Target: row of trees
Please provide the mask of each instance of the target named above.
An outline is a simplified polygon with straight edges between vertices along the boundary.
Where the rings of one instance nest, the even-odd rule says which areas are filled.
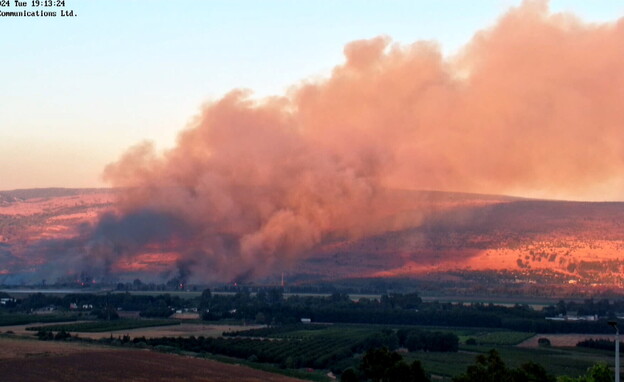
[[[547,316],[565,315],[573,312],[581,316],[595,315],[614,318],[620,312],[624,312],[624,300],[617,300],[611,301],[607,299],[601,299],[596,301],[592,298],[586,299],[582,302],[572,301],[567,302],[562,300],[556,304],[545,308],[543,313]]]
[[[155,296],[136,295],[129,293],[114,293],[105,295],[85,294],[70,294],[60,297],[38,293],[18,300],[14,304],[1,307],[9,311],[30,311],[51,305],[67,308],[73,303],[78,306],[91,305],[96,312],[103,312],[102,318],[115,317],[110,311],[118,309],[138,311],[145,317],[168,317],[175,310],[187,308],[197,308],[204,320],[216,321],[227,319],[244,320],[273,325],[299,322],[301,318],[309,318],[315,322],[354,323],[403,325],[430,325],[441,326],[502,328],[521,331],[547,333],[568,333],[572,332],[595,333],[611,333],[605,321],[557,321],[545,320],[545,316],[551,313],[561,312],[573,307],[575,303],[560,303],[546,312],[536,311],[525,305],[506,307],[489,304],[457,304],[433,302],[425,303],[416,293],[402,294],[384,294],[378,299],[363,298],[357,301],[352,301],[348,295],[337,292],[327,297],[315,296],[291,296],[285,299],[281,288],[260,289],[254,296],[244,289],[233,295],[213,294],[208,288],[197,298],[184,299],[166,294]],[[583,305],[587,311],[604,312],[612,311],[620,306],[619,302],[611,304],[606,300],[595,302],[588,300]]]
[[[363,298],[357,301],[352,301],[347,294],[335,293],[328,297],[298,296],[283,297],[280,289],[259,292],[254,296],[243,291],[233,295],[212,295],[208,289],[202,293],[199,306],[204,311],[202,318],[206,320],[219,320],[230,318],[251,320],[262,317],[263,323],[276,324],[294,323],[305,317],[317,322],[411,325],[440,325],[444,326],[502,328],[521,331],[548,333],[568,333],[573,332],[596,333],[610,333],[611,330],[604,321],[555,321],[545,320],[545,313],[533,309],[525,305],[507,307],[490,304],[459,304],[432,302],[425,304],[415,292],[406,295],[396,294],[382,295],[379,300]]]
[[[609,382],[613,381],[613,375],[606,364],[597,364],[590,368],[585,375],[574,377],[563,376],[558,378],[546,371],[543,366],[531,361],[523,364],[516,368],[509,368],[501,358],[496,350],[491,350],[486,354],[478,355],[474,364],[467,367],[466,371],[460,375],[453,378],[453,382]],[[420,362],[416,360],[409,364],[404,361],[401,355],[386,348],[371,349],[363,356],[359,367],[346,369],[341,376],[341,382],[356,382],[361,381],[384,382],[429,382],[430,378],[425,372]]]
[[[458,352],[459,340],[458,336],[451,332],[429,331],[425,331],[417,329],[399,329],[397,333],[400,345],[404,346],[410,351],[420,351],[447,352]]]
[[[583,347],[597,349],[613,351],[615,350],[615,341],[604,339],[588,339],[581,341],[576,344],[577,347]],[[620,347],[624,349],[624,343],[620,342]]]
[[[166,294],[154,296],[144,295],[135,295],[128,293],[90,294],[84,293],[70,294],[59,296],[36,293],[17,300],[9,305],[1,306],[8,312],[30,312],[42,308],[50,306],[58,307],[62,310],[69,310],[72,303],[80,311],[82,306],[90,306],[95,316],[101,319],[117,319],[117,309],[141,312],[141,316],[148,317],[169,317],[175,309],[190,308],[196,306],[197,302]]]

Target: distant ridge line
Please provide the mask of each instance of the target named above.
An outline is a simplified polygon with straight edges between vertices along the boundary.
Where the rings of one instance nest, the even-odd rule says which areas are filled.
[[[0,196],[2,196],[24,200],[36,198],[42,198],[59,197],[81,195],[103,193],[114,193],[119,191],[119,189],[113,188],[68,188],[52,187],[50,188],[42,188],[20,189],[0,191]]]

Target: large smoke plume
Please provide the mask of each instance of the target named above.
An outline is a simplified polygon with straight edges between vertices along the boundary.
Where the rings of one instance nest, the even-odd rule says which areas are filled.
[[[388,189],[423,189],[575,199],[621,199],[624,195],[624,18],[609,24],[587,24],[569,14],[551,14],[544,1],[527,1],[505,14],[494,27],[480,32],[455,57],[444,57],[434,42],[395,45],[387,36],[352,42],[345,47],[346,62],[334,68],[328,79],[306,81],[291,88],[285,95],[256,100],[246,91],[235,90],[216,102],[210,102],[179,136],[176,147],[161,154],[148,143],[138,145],[105,169],[105,177],[113,186],[125,188],[114,215],[107,215],[85,235],[87,258],[114,270],[115,264],[149,252],[174,254],[172,264],[193,272],[195,278],[209,280],[266,275],[269,269],[283,267],[331,240],[373,233],[416,222],[418,213],[401,222],[390,219],[411,208],[390,198]]]

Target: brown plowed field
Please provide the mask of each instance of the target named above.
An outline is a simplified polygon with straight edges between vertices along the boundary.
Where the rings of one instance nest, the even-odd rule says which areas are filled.
[[[518,344],[519,347],[539,347],[538,340],[540,338],[547,338],[551,341],[551,345],[557,347],[575,347],[578,342],[589,339],[604,339],[613,341],[613,335],[601,334],[538,334]]]
[[[0,359],[0,379],[5,382],[115,382],[119,381],[140,382],[253,382],[296,382],[300,380],[261,371],[242,366],[226,364],[214,361],[153,352],[145,350],[133,350],[86,347],[79,344],[57,343],[0,338],[0,347],[2,351]]]

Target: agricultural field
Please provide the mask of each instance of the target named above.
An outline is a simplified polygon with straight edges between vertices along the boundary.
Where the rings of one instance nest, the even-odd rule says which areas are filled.
[[[44,315],[22,314],[0,314],[0,329],[5,326],[21,325],[25,324],[42,323],[52,323],[70,321],[76,321],[77,317],[74,315],[63,314],[51,315]]]
[[[84,353],[94,351],[101,351],[102,347],[84,343],[75,342],[45,341],[39,341],[33,338],[26,338],[3,334],[0,337],[0,361],[8,359],[23,358],[38,358],[48,356],[58,356],[76,353]]]
[[[583,374],[593,365],[597,363],[605,363],[613,368],[613,352],[603,351],[575,347],[576,343],[587,338],[603,338],[605,337],[588,334],[543,335],[539,334],[533,335],[523,332],[502,331],[480,332],[467,333],[462,329],[458,329],[456,333],[463,340],[458,353],[411,352],[406,355],[406,360],[411,361],[417,359],[421,361],[425,370],[433,374],[443,377],[442,381],[450,381],[450,377],[464,372],[468,366],[474,364],[477,355],[485,353],[491,349],[496,349],[509,368],[518,367],[522,364],[531,361],[536,362],[544,366],[549,373],[556,375],[578,376]],[[551,342],[551,347],[539,347],[538,338],[548,338]],[[465,345],[465,339],[472,338],[476,340],[477,345]]]
[[[231,382],[235,381],[246,382],[296,382],[302,380],[253,369],[245,366],[228,364],[205,359],[184,357],[176,355],[147,351],[110,348],[71,342],[47,342],[10,338],[0,336],[0,373],[3,381],[42,382],[46,381],[71,382],[79,381],[102,382],[124,381],[135,382]]]
[[[278,365],[283,368],[296,369],[300,368],[327,369],[345,361],[350,360],[345,365],[350,367],[354,354],[361,352],[363,344],[374,332],[374,330],[358,328],[347,330],[340,328],[322,327],[322,329],[286,331],[270,328],[253,329],[240,332],[231,332],[225,337],[220,337],[203,339],[193,338],[182,339],[178,338],[155,338],[147,341],[148,345],[158,348],[177,349],[199,353],[208,352],[263,363]]]
[[[126,329],[100,332],[77,332],[76,329],[94,330],[97,323],[102,330],[108,322],[86,322],[51,324],[47,327],[53,330],[68,330],[83,340],[68,341],[34,341],[34,332],[25,330],[30,325],[21,325],[21,332],[14,327],[4,327],[19,335],[31,336],[32,340],[19,342],[11,335],[0,335],[4,354],[0,353],[0,358],[7,358],[7,353],[19,353],[24,358],[66,357],[58,362],[69,362],[76,352],[85,353],[102,350],[101,344],[118,345],[105,348],[109,351],[139,351],[135,348],[146,348],[167,353],[174,353],[203,358],[214,358],[237,364],[243,364],[310,380],[326,381],[324,374],[330,370],[337,374],[349,367],[357,368],[366,349],[382,346],[388,346],[397,350],[408,363],[419,359],[427,373],[435,376],[440,381],[450,381],[452,377],[465,372],[466,368],[474,363],[476,356],[495,348],[509,367],[517,367],[529,361],[541,363],[550,374],[577,376],[585,373],[588,368],[600,361],[612,365],[612,352],[574,347],[578,340],[597,337],[594,335],[544,335],[517,331],[475,328],[428,327],[330,324],[293,325],[273,327],[260,326],[212,325],[190,323],[162,326],[131,328],[122,320],[119,327],[125,325]],[[414,331],[424,333],[452,333],[458,337],[459,352],[411,351],[396,341],[400,331]],[[103,368],[116,359],[115,353],[105,353],[98,364]],[[553,347],[526,345],[542,337],[550,338]],[[32,350],[24,349],[23,343],[36,345]],[[82,378],[82,373],[76,370],[76,376]],[[173,320],[151,320],[168,322]]]
[[[574,347],[578,342],[589,339],[602,339],[613,340],[612,336],[607,335],[585,334],[544,334],[542,335],[537,335],[530,337],[518,344],[519,347],[534,348],[539,346],[538,339],[543,337],[548,339],[553,347]]]
[[[27,330],[36,331],[55,331],[78,332],[84,332],[88,333],[97,332],[108,332],[141,328],[152,327],[157,327],[173,325],[179,325],[179,322],[174,320],[115,320],[113,321],[93,321],[68,324],[63,324],[39,326],[28,327]]]
[[[476,330],[456,329],[455,332],[459,337],[461,342],[464,343],[472,338],[476,344],[487,345],[516,345],[530,338],[534,337],[534,333],[514,331],[496,330],[482,331],[484,330]],[[537,345],[537,338],[536,343]]]
[[[246,326],[236,325],[195,323],[188,323],[170,320],[164,320],[167,325],[157,326],[152,326],[146,325],[132,329],[128,328],[119,328],[112,329],[115,326],[110,326],[110,329],[101,330],[107,326],[107,322],[100,322],[99,326],[94,322],[65,323],[61,325],[42,326],[44,330],[51,331],[65,330],[73,335],[77,335],[82,338],[97,339],[129,335],[134,338],[139,337],[151,338],[168,337],[183,337],[200,336],[213,338],[222,336],[224,333],[233,332],[246,329],[257,329],[265,326],[259,325],[250,325]],[[32,325],[17,325],[4,327],[4,332],[10,331],[18,335],[29,336],[34,336],[37,331],[31,330]],[[86,325],[86,330],[94,326],[99,330],[82,331],[77,329],[82,329],[82,325]]]
[[[442,381],[449,381],[475,363],[476,356],[496,350],[507,367],[516,369],[530,361],[539,362],[551,375],[566,375],[576,377],[598,362],[612,364],[612,351],[576,347],[576,342],[589,338],[609,338],[612,334],[606,319],[624,308],[624,300],[608,301],[559,302],[542,312],[517,303],[512,305],[423,302],[417,293],[381,295],[380,299],[363,299],[355,303],[348,294],[338,293],[323,297],[297,296],[286,298],[277,289],[261,289],[255,295],[244,291],[233,294],[213,294],[207,289],[197,298],[188,299],[170,295],[138,296],[133,293],[87,294],[68,294],[62,297],[36,294],[21,298],[5,311],[6,323],[27,322],[20,325],[0,326],[0,335],[13,338],[20,336],[32,339],[37,336],[43,343],[107,345],[109,350],[154,351],[222,361],[249,366],[296,378],[317,381],[329,381],[328,372],[338,376],[348,368],[364,373],[361,367],[364,356],[380,351],[389,354],[395,350],[408,364],[422,364],[422,371]],[[72,304],[93,304],[95,312],[102,312],[107,305],[117,307],[123,312],[133,312],[144,318],[126,318],[108,321],[101,318],[102,314],[73,313],[66,308]],[[602,317],[595,321],[553,322],[545,319],[547,314],[556,314],[560,311],[570,311]],[[51,305],[72,316],[44,316],[25,313]],[[176,320],[171,318],[172,311],[202,311],[201,320]],[[38,319],[55,321],[66,317],[91,320],[37,323]],[[542,347],[536,342],[543,336],[551,341],[542,341]],[[308,317],[311,323],[301,323],[300,317]]]
[[[516,346],[462,346],[459,352],[455,353],[415,352],[404,354],[404,358],[410,362],[417,359],[421,361],[424,368],[427,372],[440,376],[443,381],[450,381],[452,376],[465,372],[468,366],[473,365],[477,356],[495,348],[508,367],[517,367],[524,363],[531,361],[536,362],[544,366],[549,373],[556,375],[578,376],[583,374],[593,365],[599,362],[607,363],[611,368],[613,364],[613,354],[609,352],[587,351],[583,349],[569,348],[551,348],[547,349],[541,348],[520,348]]]
[[[442,381],[450,381],[452,377],[465,372],[466,368],[474,363],[477,356],[495,348],[509,367],[518,367],[522,364],[531,361],[541,363],[551,374],[577,376],[585,373],[589,367],[601,361],[612,366],[613,361],[611,352],[575,348],[576,342],[570,343],[571,338],[586,339],[596,335],[566,335],[569,341],[561,347],[528,347],[519,345],[543,336],[519,331],[432,327],[422,329],[449,332],[456,334],[460,340],[459,352],[409,351],[404,348],[399,348],[399,353],[409,362],[420,360],[426,372],[436,376]],[[390,328],[376,325],[313,325],[307,327],[271,328],[241,332],[240,337],[229,349],[230,355],[241,356],[245,348],[264,357],[258,361],[275,362],[283,355],[287,355],[286,362],[308,364],[307,357],[315,360],[320,368],[322,362],[329,362],[334,369],[357,367],[361,356],[356,354],[358,345],[371,341],[380,340],[380,334],[386,332]],[[466,339],[475,339],[475,345],[465,345]],[[554,339],[553,344],[557,344],[556,335],[544,335]],[[258,338],[265,338],[264,342]]]

